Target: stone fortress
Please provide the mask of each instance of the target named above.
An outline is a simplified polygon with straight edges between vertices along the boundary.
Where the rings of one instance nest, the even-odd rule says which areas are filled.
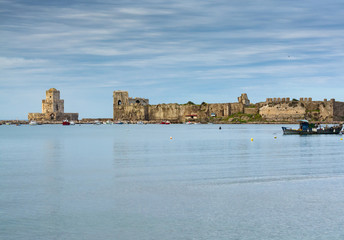
[[[52,88],[46,91],[46,99],[42,101],[42,113],[29,113],[28,116],[28,120],[30,121],[34,120],[35,121],[64,121],[62,120],[77,121],[78,119],[78,113],[64,113],[64,100],[60,99],[60,91],[59,91],[54,88]]]
[[[222,122],[235,123],[258,122],[294,122],[301,119],[307,119],[311,121],[324,122],[344,121],[344,102],[336,102],[333,98],[328,102],[326,98],[322,101],[313,101],[312,98],[300,98],[299,100],[287,98],[268,98],[263,102],[252,104],[245,93],[238,97],[238,102],[232,103],[203,103],[199,105],[193,104],[167,104],[149,105],[149,100],[144,98],[129,98],[127,91],[113,91],[113,119],[116,121],[147,121],[151,122],[168,121],[176,123],[183,123],[188,121],[207,122]]]
[[[267,98],[265,102],[251,103],[246,93],[241,94],[237,102],[231,103],[203,103],[199,105],[189,102],[185,104],[179,104],[175,103],[151,105],[149,103],[149,99],[143,98],[131,98],[127,91],[120,91],[113,91],[113,121],[139,122],[156,123],[164,121],[169,121],[173,123],[198,122],[205,123],[209,122],[220,123],[276,123],[280,122],[287,123],[294,123],[301,119],[306,119],[313,122],[330,123],[344,121],[344,102],[337,102],[335,99],[319,101],[314,101],[310,98],[291,99],[289,98]],[[42,100],[42,113],[29,113],[28,116],[29,121],[35,120],[41,122],[52,123],[65,120],[74,121],[78,121],[79,113],[64,113],[64,100],[60,99],[60,91],[53,88],[46,91],[46,99]],[[90,122],[95,120],[89,119],[85,119],[80,122]]]

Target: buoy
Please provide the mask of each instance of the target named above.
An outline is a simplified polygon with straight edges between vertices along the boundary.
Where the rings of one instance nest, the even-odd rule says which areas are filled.
[[[342,140],[343,140],[343,138],[339,139]]]
[[[253,138],[251,138],[251,141],[253,141]]]
[[[169,138],[172,139],[172,137]]]
[[[277,136],[274,136],[274,139],[277,139]]]

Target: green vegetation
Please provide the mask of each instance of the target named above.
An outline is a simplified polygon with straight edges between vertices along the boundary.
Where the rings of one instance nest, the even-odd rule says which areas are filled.
[[[264,122],[261,115],[259,114],[247,114],[243,113],[239,112],[241,113],[236,113],[226,117],[211,117],[210,120],[212,122],[222,122],[239,123],[243,123],[260,122]]]
[[[189,101],[185,104],[183,105],[197,105],[191,101]]]
[[[247,108],[256,108],[255,104],[251,104],[248,106],[245,107]]]

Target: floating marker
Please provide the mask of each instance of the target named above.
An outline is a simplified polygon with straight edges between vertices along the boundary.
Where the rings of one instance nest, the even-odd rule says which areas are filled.
[[[274,136],[274,139],[277,139],[277,136]]]
[[[169,138],[172,139],[172,136]]]
[[[253,138],[251,138],[251,141],[253,141]]]
[[[342,140],[343,140],[343,138],[339,139]]]

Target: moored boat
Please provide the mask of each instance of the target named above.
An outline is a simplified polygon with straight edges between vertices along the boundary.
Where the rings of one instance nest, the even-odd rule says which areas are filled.
[[[29,125],[37,125],[37,122],[35,121],[31,121],[30,120]]]
[[[328,127],[329,126],[321,127],[321,125],[314,124],[310,124],[307,120],[300,120],[300,122],[299,129],[295,129],[284,127],[282,127],[283,133],[285,135],[302,135],[321,134],[338,134],[342,131],[343,124],[336,125]]]
[[[63,120],[62,125],[70,125],[71,123],[67,120]]]

